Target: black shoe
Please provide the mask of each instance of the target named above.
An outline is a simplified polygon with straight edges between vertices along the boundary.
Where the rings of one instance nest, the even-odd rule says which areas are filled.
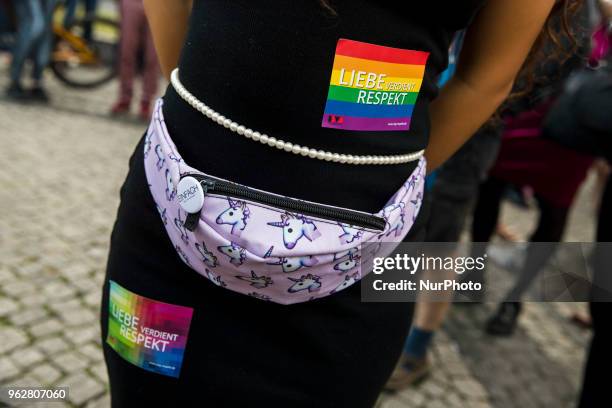
[[[14,82],[9,85],[6,91],[6,96],[11,99],[17,101],[25,101],[29,99],[29,93],[18,83]]]
[[[510,336],[514,331],[516,327],[518,318],[522,307],[520,302],[503,302],[499,307],[495,314],[490,318],[486,325],[486,331],[488,334],[500,336]]]
[[[50,99],[47,93],[43,87],[38,86],[33,88],[29,91],[29,96],[32,101],[43,103],[49,103]]]

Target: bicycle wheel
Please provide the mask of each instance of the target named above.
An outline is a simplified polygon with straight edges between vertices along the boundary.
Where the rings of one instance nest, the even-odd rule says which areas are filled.
[[[54,73],[59,80],[70,86],[80,88],[90,88],[99,86],[109,81],[117,75],[117,59],[119,46],[120,30],[118,22],[107,18],[96,16],[87,16],[77,20],[67,29],[59,25],[54,27],[55,41],[50,65]]]

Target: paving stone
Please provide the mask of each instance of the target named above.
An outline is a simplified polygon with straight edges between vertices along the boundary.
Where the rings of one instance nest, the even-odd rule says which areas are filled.
[[[0,357],[0,384],[5,381],[12,377],[16,376],[20,371],[18,367],[7,357]]]
[[[82,303],[79,298],[70,298],[68,299],[63,299],[58,301],[50,302],[48,305],[49,308],[57,314],[61,314],[69,311],[80,309],[82,307]]]
[[[8,298],[4,298],[0,297],[0,317],[8,316],[12,313],[13,313],[18,310],[18,303]]]
[[[37,287],[33,284],[29,282],[22,280],[16,280],[3,283],[2,288],[3,292],[15,299],[19,299],[21,297],[26,294],[31,294],[37,291]]]
[[[11,281],[15,279],[15,275],[5,267],[0,267],[0,283]]]
[[[63,328],[63,324],[59,320],[55,318],[51,318],[35,324],[30,326],[29,330],[32,335],[36,337],[42,337],[54,333],[61,331]]]
[[[424,383],[421,387],[423,391],[427,394],[431,396],[436,396],[444,394],[444,390],[437,382],[430,378],[429,380]]]
[[[414,406],[415,407],[423,405],[427,402],[428,398],[426,396],[422,391],[415,387],[411,387],[398,393],[398,397],[407,403],[410,407]]]
[[[62,375],[61,371],[60,371],[49,364],[43,364],[35,367],[30,370],[30,375],[37,380],[38,380],[40,385],[48,385],[52,384],[59,379]]]
[[[40,381],[30,375],[30,374],[26,373],[26,374],[16,377],[2,385],[4,386],[13,388],[34,387],[40,387]]]
[[[73,351],[68,351],[63,353],[52,356],[51,358],[57,367],[59,367],[64,371],[68,373],[73,373],[84,369],[89,366],[89,363],[85,357],[80,353]]]
[[[72,279],[70,283],[80,291],[84,293],[91,291],[94,293],[96,293],[93,291],[100,288],[99,284],[95,280],[88,276],[78,279]],[[101,298],[101,293],[100,296]]]
[[[99,328],[96,320],[96,325],[81,326],[68,329],[65,332],[67,338],[73,343],[78,346],[79,346],[91,341],[98,342],[100,341]]]
[[[41,307],[33,306],[35,307],[25,307],[21,306],[18,312],[13,313],[8,317],[12,325],[19,326],[24,326],[29,325],[34,322],[40,321],[48,316],[48,312]]]
[[[91,361],[100,361],[103,359],[103,355],[101,347],[96,343],[89,343],[79,347],[79,351],[84,355]]]
[[[100,362],[89,367],[89,371],[100,380],[104,382],[105,383],[107,383],[108,379],[108,375],[107,368],[104,362]]]
[[[430,399],[427,403],[427,408],[448,408],[445,402],[442,401],[438,399]]]
[[[102,297],[101,290],[95,290],[88,294],[83,298],[85,303],[89,306],[92,307],[99,308],[101,304],[101,299]],[[97,289],[102,287],[97,285]]]
[[[47,301],[46,297],[42,297],[40,293],[31,293],[23,296],[19,297],[19,302],[27,308],[30,307],[39,306],[43,305],[47,303]]]
[[[90,401],[86,406],[86,408],[109,408],[111,405],[110,396],[107,394],[100,398]]]
[[[35,404],[33,404],[33,407],[38,408],[72,408],[72,407],[68,402],[60,401],[49,401],[45,402],[39,402]],[[110,407],[110,405],[106,407]]]
[[[12,350],[25,345],[29,342],[28,338],[24,331],[20,329],[11,327],[5,327],[0,324],[1,339],[0,344],[0,355],[3,355]]]
[[[54,355],[54,354],[67,349],[69,345],[65,338],[58,336],[53,336],[55,337],[46,338],[36,343],[36,346],[46,353],[48,355]]]
[[[96,322],[97,316],[92,312],[84,308],[79,308],[81,309],[67,311],[62,314],[61,317],[65,324],[69,326],[81,325],[87,323],[92,324]]]
[[[28,367],[34,364],[41,362],[45,357],[43,353],[34,347],[31,346],[26,348],[21,347],[13,351],[10,356],[13,362],[17,365],[21,367]]]
[[[406,405],[405,401],[401,400],[396,397],[392,396],[390,396],[381,400],[380,404],[378,405],[382,408],[404,408],[407,406]]]
[[[465,396],[473,399],[484,398],[487,394],[480,383],[472,379],[469,379],[459,379],[454,381],[457,390]]]
[[[69,400],[72,404],[79,405],[86,403],[89,400],[99,396],[105,391],[105,387],[100,383],[85,373],[81,372],[82,373],[77,373],[63,379],[58,383],[58,386],[69,386]]]
[[[46,295],[48,299],[65,299],[69,298],[75,294],[75,290],[66,283],[60,281],[56,281],[50,283],[45,286],[43,291],[45,295]]]
[[[464,398],[458,393],[447,390],[445,393],[444,397],[448,407],[463,407],[465,404]]]

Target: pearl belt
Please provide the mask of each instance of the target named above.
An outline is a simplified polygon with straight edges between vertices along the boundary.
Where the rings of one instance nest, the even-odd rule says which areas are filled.
[[[179,71],[176,67],[171,74],[171,83],[178,95],[194,108],[209,118],[233,132],[255,141],[292,153],[316,159],[347,164],[362,165],[387,165],[408,163],[419,159],[424,155],[424,150],[402,155],[374,156],[367,156],[340,154],[302,146],[271,137],[240,125],[215,111],[199,100],[184,87],[180,81],[178,75]]]

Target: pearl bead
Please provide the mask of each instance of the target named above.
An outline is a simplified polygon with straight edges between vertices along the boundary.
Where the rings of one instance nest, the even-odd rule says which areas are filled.
[[[176,67],[171,74],[171,83],[179,96],[191,106],[215,122],[225,127],[238,134],[254,140],[285,151],[322,160],[359,165],[385,165],[411,162],[420,159],[419,165],[424,165],[424,159],[423,158],[424,150],[401,155],[377,156],[368,155],[364,156],[351,155],[328,152],[294,144],[257,132],[237,123],[215,111],[189,92],[181,83],[179,77],[179,71]]]

